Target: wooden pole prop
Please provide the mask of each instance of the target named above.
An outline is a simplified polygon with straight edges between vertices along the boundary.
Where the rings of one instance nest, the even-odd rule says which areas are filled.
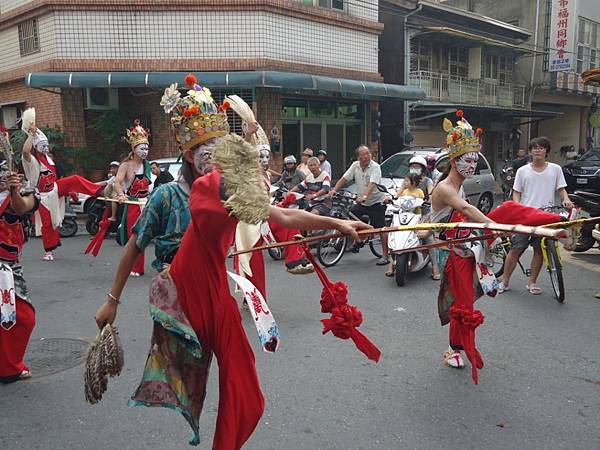
[[[121,203],[127,204],[138,205],[142,207],[144,207],[146,203],[146,201],[141,201],[125,200],[125,201]],[[97,197],[98,201],[99,200],[119,203],[119,201],[115,199],[104,197]]]
[[[555,230],[548,228],[524,226],[525,225],[515,225],[479,223],[457,222],[455,223],[426,223],[394,227],[385,227],[376,229],[359,231],[358,236],[365,237],[374,234],[407,231],[428,231],[426,230],[438,231],[452,229],[486,230],[517,234],[525,234],[556,239],[568,236],[563,228]],[[294,244],[309,243],[325,240],[341,236],[338,232],[316,236],[312,236],[295,240],[276,243],[239,251],[231,253],[231,256],[272,248],[289,246]]]

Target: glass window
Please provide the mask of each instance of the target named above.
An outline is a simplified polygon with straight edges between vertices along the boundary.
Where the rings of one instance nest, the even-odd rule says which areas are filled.
[[[408,172],[408,164],[410,160],[414,155],[411,153],[398,153],[385,160],[381,165],[381,170],[382,176],[387,177],[401,178],[405,177]]]
[[[318,101],[309,101],[309,117],[320,118],[336,118],[336,102]]]
[[[340,104],[338,108],[338,118],[360,119],[363,117],[362,110],[362,105],[358,104]]]
[[[20,55],[23,56],[29,55],[40,51],[40,45],[38,35],[38,26],[37,19],[30,19],[18,24],[18,28],[20,51]]]
[[[342,0],[332,0],[332,9],[341,10],[343,11],[344,9],[344,1]]]
[[[282,117],[286,118],[290,118],[307,117],[307,102],[303,100],[289,99],[284,99],[282,102]]]

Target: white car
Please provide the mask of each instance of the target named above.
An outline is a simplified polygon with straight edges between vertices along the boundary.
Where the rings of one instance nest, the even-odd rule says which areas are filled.
[[[182,165],[178,158],[173,157],[169,158],[164,158],[153,160],[151,162],[157,162],[163,171],[168,170],[175,180],[178,178],[180,169]],[[90,205],[93,199],[90,195],[78,193],[79,201],[70,203],[75,213],[87,213]],[[154,182],[156,178],[155,174],[151,174],[151,183],[150,190],[152,190]]]

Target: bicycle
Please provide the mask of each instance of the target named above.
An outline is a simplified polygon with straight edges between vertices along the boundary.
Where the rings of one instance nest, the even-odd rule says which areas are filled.
[[[565,299],[565,290],[562,269],[562,261],[557,240],[544,237],[541,237],[541,247],[544,266],[549,274],[554,294],[557,301],[563,303]],[[496,277],[500,277],[503,273],[506,256],[511,248],[511,244],[509,238],[503,238],[501,242],[490,249],[494,262],[494,272]],[[531,277],[531,270],[524,267],[520,261],[520,257],[525,250],[524,248],[518,258],[518,266],[526,277]],[[550,208],[544,210],[559,210],[563,211],[563,208],[557,207]]]
[[[317,248],[317,257],[322,266],[329,267],[336,265],[342,258],[347,249],[352,245],[352,238],[342,235],[338,235],[326,240],[319,241]],[[345,220],[362,220],[350,211],[355,202],[357,195],[346,191],[342,191],[335,194],[332,199],[332,206],[329,212],[329,216]],[[372,254],[378,258],[382,258],[383,250],[380,235],[371,235],[363,242],[357,246],[361,247],[368,244]]]

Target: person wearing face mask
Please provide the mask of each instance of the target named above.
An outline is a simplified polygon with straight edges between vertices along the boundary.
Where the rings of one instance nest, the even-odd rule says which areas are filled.
[[[296,159],[293,155],[289,155],[284,158],[284,171],[282,172],[280,180],[275,184],[283,186],[287,189],[290,190],[296,186],[303,181],[307,177],[304,173],[297,168]]]
[[[182,412],[193,430],[192,445],[199,445],[199,420],[206,394],[208,375],[213,355],[218,359],[219,406],[212,448],[238,450],[250,438],[262,415],[264,408],[264,398],[259,385],[254,356],[243,327],[239,308],[229,289],[226,271],[226,259],[239,222],[256,225],[270,219],[283,227],[313,229],[334,229],[358,239],[357,230],[370,228],[362,223],[315,216],[303,211],[270,207],[256,147],[238,136],[228,133],[226,101],[219,108],[213,102],[208,89],[197,84],[195,77],[188,75],[185,82],[192,86],[187,96],[181,98],[176,85],[168,87],[161,102],[166,112],[172,113],[172,123],[185,160],[194,162],[192,169],[200,175],[193,183],[189,199],[189,225],[170,266],[153,278],[150,290],[150,310],[154,323],[151,346],[142,380],[129,405],[142,406],[163,406]],[[107,301],[96,314],[96,323],[100,328],[115,320],[120,291],[113,290],[107,294]],[[133,265],[134,254],[119,264],[121,286],[127,277],[127,264]],[[152,195],[148,207],[152,205],[157,194],[163,195],[171,184],[159,187]],[[203,154],[202,143],[216,145],[210,155]],[[172,219],[161,217],[155,228]],[[191,154],[199,144],[200,157]],[[137,245],[130,239],[127,249]],[[247,133],[257,125],[250,123]]]
[[[30,108],[23,113],[22,120],[22,130],[27,133],[28,137],[23,145],[23,156],[22,161],[25,175],[31,186],[37,188],[41,196],[41,204],[35,214],[36,236],[41,234],[44,250],[43,261],[54,261],[54,250],[61,245],[60,237],[58,229],[62,223],[65,212],[65,202],[64,197],[71,192],[83,193],[92,196],[98,195],[104,188],[105,182],[94,183],[78,175],[72,175],[58,179],[56,166],[49,155],[50,148],[48,140],[44,133],[35,124],[35,108]]]
[[[142,126],[139,120],[135,120],[134,127],[127,130],[125,140],[131,145],[131,153],[122,161],[115,178],[114,189],[118,203],[125,203],[119,230],[121,237],[120,242],[124,245],[131,236],[133,227],[141,213],[141,206],[124,202],[128,200],[135,201],[147,198],[150,192],[149,187],[151,183],[151,168],[147,159],[149,148],[149,138],[150,131]],[[144,253],[140,252],[130,274],[135,277],[144,275]]]
[[[22,220],[24,215],[38,208],[40,201],[39,194],[32,189],[22,190],[22,179],[20,174],[11,173],[4,159],[0,164],[0,288],[2,294],[0,301],[0,382],[8,383],[31,377],[31,372],[23,360],[29,340],[31,334],[35,325],[35,313],[23,274],[23,270],[20,260],[25,240]]]

